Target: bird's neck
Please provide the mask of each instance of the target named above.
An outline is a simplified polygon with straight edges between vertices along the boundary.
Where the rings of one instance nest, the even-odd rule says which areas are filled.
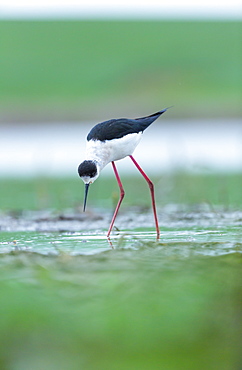
[[[89,161],[93,161],[96,165],[98,170],[101,171],[109,162],[109,154],[106,150],[102,150],[101,143],[92,142],[92,139],[90,143],[89,141],[88,144],[86,151],[85,160]]]

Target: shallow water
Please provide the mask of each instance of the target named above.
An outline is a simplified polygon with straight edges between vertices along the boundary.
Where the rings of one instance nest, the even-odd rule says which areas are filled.
[[[7,232],[1,237],[0,248],[0,253],[7,253],[11,251],[26,251],[44,254],[58,254],[62,252],[74,255],[91,255],[112,249],[120,248],[136,250],[143,248],[149,248],[164,249],[168,255],[178,254],[185,257],[194,254],[211,255],[209,256],[221,255],[236,252],[242,252],[242,239],[237,230],[228,230],[224,229],[220,231],[202,230],[198,231],[188,230],[174,231],[176,230],[161,232],[161,238],[157,243],[155,233],[151,231],[122,232],[117,235],[112,237],[108,240],[104,232],[95,234],[75,233],[49,233],[33,232],[11,233],[11,237]]]
[[[65,213],[60,215],[53,214],[49,211],[44,216],[42,212],[33,212],[25,213],[19,216],[1,215],[0,220],[1,231],[0,248],[0,253],[6,253],[19,251],[34,252],[42,254],[52,254],[67,253],[71,255],[93,255],[114,249],[136,250],[143,249],[158,249],[168,256],[175,254],[183,257],[200,254],[210,256],[221,255],[236,252],[242,252],[242,211],[232,211],[217,210],[212,212],[201,206],[196,209],[185,210],[180,207],[170,205],[159,211],[160,229],[161,233],[159,242],[157,242],[151,213],[136,214],[133,210],[119,215],[116,223],[120,229],[114,228],[109,240],[106,236],[110,214],[97,211],[83,216]]]

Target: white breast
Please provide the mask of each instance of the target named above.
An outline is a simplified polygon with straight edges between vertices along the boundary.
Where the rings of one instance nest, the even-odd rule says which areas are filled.
[[[97,140],[91,140],[87,142],[85,160],[93,160],[97,161],[100,167],[100,170],[106,166],[110,162],[119,160],[127,156],[131,155],[141,139],[142,133],[135,133],[129,134],[119,139],[108,140],[104,142],[101,142]]]

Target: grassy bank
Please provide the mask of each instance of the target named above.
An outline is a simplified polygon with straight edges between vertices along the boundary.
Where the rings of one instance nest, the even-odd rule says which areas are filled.
[[[226,208],[231,206],[237,209],[241,209],[242,205],[242,196],[241,192],[242,180],[242,174],[202,174],[174,173],[175,174],[165,175],[159,178],[153,178],[155,186],[157,204],[160,206],[173,203],[178,204],[189,204],[187,205],[206,203],[212,206],[222,205]],[[54,208],[52,209],[62,210],[68,208],[77,209],[82,208],[84,189],[83,183],[78,176],[74,178],[45,178],[23,179],[0,179],[1,207],[2,210],[17,210]],[[100,207],[111,208],[117,201],[119,194],[119,190],[115,178],[113,177],[103,177],[90,186],[88,201],[88,207]],[[123,178],[123,184],[126,192],[123,207],[139,205],[146,207],[150,205],[150,197],[149,190],[145,181],[138,176],[134,178]]]
[[[28,368],[53,370],[58,369],[143,369],[213,369],[217,368],[227,370],[239,369],[241,364],[241,253],[218,257],[167,258],[165,250],[145,249],[134,252],[118,250],[91,257],[71,257],[64,255],[57,257],[46,257],[18,252],[12,255],[1,255],[0,291],[1,295],[0,316],[0,331],[1,335],[0,364],[1,368],[22,370]]]
[[[207,117],[240,116],[241,59],[240,48],[241,22],[205,21],[52,21],[5,21],[0,21],[1,48],[0,69],[1,84],[0,91],[0,116],[3,120],[76,119],[93,119],[112,112],[116,115],[135,114],[143,108],[144,112],[159,109],[166,106],[175,105],[174,116],[202,116]]]

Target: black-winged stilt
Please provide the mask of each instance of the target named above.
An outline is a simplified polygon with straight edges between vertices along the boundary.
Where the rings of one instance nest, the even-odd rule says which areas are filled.
[[[84,206],[84,211],[85,211],[89,186],[92,183],[97,179],[101,171],[107,164],[111,162],[120,190],[120,197],[110,224],[107,235],[108,238],[110,234],[125,193],[115,164],[115,161],[119,160],[127,156],[129,156],[149,185],[156,228],[157,238],[158,240],[160,234],[156,209],[153,183],[141,168],[132,155],[141,138],[143,131],[169,108],[167,108],[149,116],[133,119],[128,119],[124,118],[118,119],[113,119],[97,124],[92,128],[87,137],[87,142],[85,160],[79,165],[78,170],[79,175],[82,179],[85,185]]]

